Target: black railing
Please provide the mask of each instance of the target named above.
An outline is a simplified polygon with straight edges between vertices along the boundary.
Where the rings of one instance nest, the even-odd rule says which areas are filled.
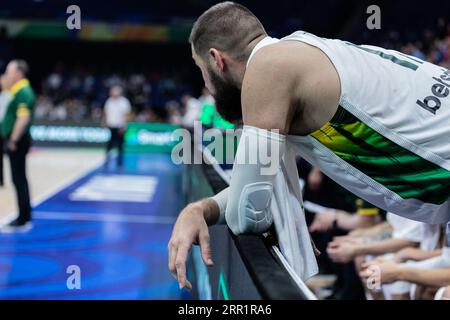
[[[272,238],[261,235],[245,235],[235,236],[228,228],[228,232],[250,277],[259,294],[262,299],[274,300],[285,299],[290,300],[294,299],[299,300],[314,300],[316,298],[302,281],[291,272],[281,260],[282,258]],[[205,163],[202,163],[201,169],[213,193],[217,193],[228,187],[228,182],[224,177],[224,173],[219,166]],[[195,152],[206,152],[203,148],[198,146]]]

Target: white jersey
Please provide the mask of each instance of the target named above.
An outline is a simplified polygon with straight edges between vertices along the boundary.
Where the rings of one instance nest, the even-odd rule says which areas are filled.
[[[262,40],[254,49],[249,60],[261,48],[279,41],[296,40],[315,46],[326,54],[337,70],[341,84],[341,93],[338,111],[332,120],[319,130],[307,136],[287,136],[288,147],[294,148],[305,160],[318,167],[328,176],[351,192],[382,209],[411,219],[434,224],[448,222],[450,218],[450,71],[440,67],[395,51],[372,46],[360,46],[347,42],[322,38],[300,31],[280,40],[268,37]]]
[[[122,128],[126,126],[127,120],[127,116],[131,111],[131,105],[128,99],[122,96],[118,97],[111,97],[106,101],[105,106],[106,125],[110,128]]]

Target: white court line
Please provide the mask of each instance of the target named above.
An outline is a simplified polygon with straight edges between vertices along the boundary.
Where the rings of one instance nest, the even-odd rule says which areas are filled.
[[[60,212],[33,211],[33,218],[39,219],[58,220],[90,221],[119,222],[139,223],[156,224],[174,224],[176,220],[176,217],[169,217],[147,216],[123,214],[102,214],[82,213]],[[42,203],[76,182],[81,179],[102,167],[104,164],[104,160],[99,160],[90,168],[79,174],[72,176],[59,186],[48,192],[37,200],[33,201],[33,207],[36,207]]]
[[[140,215],[116,214],[102,214],[82,213],[60,212],[35,211],[33,215],[35,219],[62,220],[85,221],[92,221],[115,222],[142,223],[155,224],[174,224],[176,219],[175,217],[145,216]]]
[[[70,176],[61,184],[53,189],[52,189],[41,195],[32,201],[32,206],[35,207],[41,204],[45,201],[52,197],[64,189],[75,183],[76,181],[81,179],[104,165],[104,159],[101,159],[93,164],[91,167],[80,173]]]
[[[147,223],[152,224],[174,224],[176,219],[173,217],[169,217],[147,216],[123,214],[101,214],[81,213],[59,212],[33,211],[33,218],[39,219],[60,220],[96,221],[113,222]],[[71,176],[59,186],[48,192],[44,195],[39,197],[37,200],[33,201],[33,207],[36,207],[66,188],[73,184],[77,181],[97,170],[104,165],[104,159],[98,161],[90,168],[79,174]]]

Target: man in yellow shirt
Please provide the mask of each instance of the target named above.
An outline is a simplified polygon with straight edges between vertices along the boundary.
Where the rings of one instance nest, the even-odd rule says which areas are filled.
[[[27,78],[29,70],[28,64],[22,60],[12,60],[7,67],[4,76],[4,82],[12,84],[9,90],[10,98],[0,125],[0,133],[5,144],[10,161],[11,167],[12,179],[16,190],[19,212],[18,218],[0,230],[3,232],[20,231],[25,231],[31,229],[31,210],[29,190],[26,174],[26,156],[30,148],[31,143],[31,139],[29,131],[35,104],[35,94]]]

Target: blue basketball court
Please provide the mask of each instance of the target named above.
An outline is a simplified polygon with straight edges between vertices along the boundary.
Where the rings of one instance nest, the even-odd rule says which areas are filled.
[[[181,193],[181,168],[173,164],[168,154],[127,154],[123,169],[114,168],[115,162],[96,168],[62,188],[34,208],[34,227],[30,232],[22,234],[0,234],[0,299],[178,299],[189,298],[189,293],[178,289],[177,283],[167,270],[167,245],[174,221],[182,205]],[[79,289],[73,286],[74,270],[78,270]]]

